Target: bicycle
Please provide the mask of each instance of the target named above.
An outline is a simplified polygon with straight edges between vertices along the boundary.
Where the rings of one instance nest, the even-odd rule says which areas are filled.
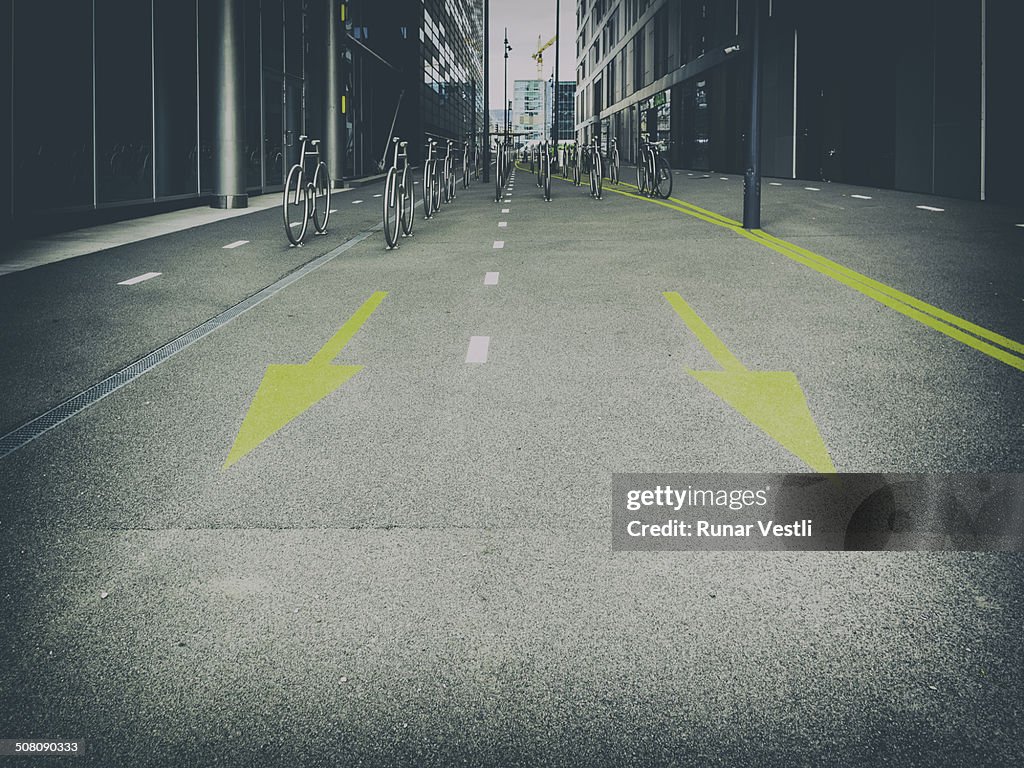
[[[443,202],[446,204],[451,202],[455,199],[456,185],[456,180],[454,172],[453,141],[448,139],[445,146],[445,153],[442,159],[441,185],[443,194]]]
[[[321,158],[318,140],[311,140],[305,135],[300,135],[300,159],[289,171],[283,197],[283,216],[286,233],[292,246],[301,246],[305,236],[309,221],[312,217],[316,234],[321,235],[326,234],[330,210],[331,182],[326,164]],[[306,181],[306,157],[316,158],[316,168],[311,181]],[[317,205],[317,197],[325,197],[322,211]],[[307,151],[307,143],[313,147],[312,151]]]
[[[441,195],[441,181],[438,174],[437,164],[438,158],[436,158],[434,152],[437,142],[431,139],[427,143],[426,159],[424,163],[423,188],[424,219],[431,219],[440,207]]]
[[[667,160],[661,156],[662,142],[652,142],[647,139],[648,134],[642,134],[637,168],[638,178],[638,189],[640,193],[652,197],[661,197],[666,200],[671,194],[673,181],[671,168]]]
[[[393,249],[397,246],[399,223],[405,237],[411,236],[415,217],[414,185],[410,178],[408,162],[407,142],[394,137],[392,141],[393,147],[393,160],[387,174],[383,202],[383,225],[387,249]]]
[[[462,159],[462,182],[464,190],[468,189],[470,185],[471,145],[469,141],[463,142]]]
[[[602,200],[603,177],[602,158],[596,135],[592,140],[587,153],[589,170],[591,194],[595,199]]]
[[[548,143],[545,139],[541,144],[539,160],[539,165],[540,185],[543,190],[544,199],[547,203],[551,201],[551,155]]]
[[[616,138],[611,138],[608,153],[608,178],[611,183],[618,185],[619,181],[619,174],[620,158]]]

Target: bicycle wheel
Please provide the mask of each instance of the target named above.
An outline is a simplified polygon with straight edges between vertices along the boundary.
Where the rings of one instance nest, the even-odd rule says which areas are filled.
[[[656,163],[657,169],[655,176],[655,184],[656,194],[666,200],[671,194],[673,185],[672,171],[666,158],[659,156]]]
[[[646,158],[642,156],[638,160],[636,168],[637,172],[637,188],[640,195],[646,195]]]
[[[326,163],[320,162],[314,176],[312,210],[314,226],[317,234],[325,234],[330,214],[331,182]]]
[[[545,158],[544,169],[544,197],[545,201],[551,201],[551,171],[550,158]]]
[[[431,182],[431,206],[434,213],[440,210],[442,194],[442,181],[441,174],[435,167]]]
[[[496,162],[495,175],[495,202],[500,202],[502,186],[502,176],[503,170],[500,155],[500,153]]]
[[[407,167],[403,169],[402,178],[400,186],[400,203],[402,230],[405,236],[411,236],[415,218],[414,214],[415,206],[415,185],[410,182],[410,175]]]
[[[304,183],[302,167],[296,163],[289,172],[283,195],[283,214],[285,230],[289,240],[293,246],[300,246],[303,241],[309,218],[309,207],[308,192]]]
[[[463,155],[462,170],[462,182],[464,190],[469,188],[470,181],[469,172],[468,153]]]
[[[397,181],[397,174],[395,168],[390,168],[387,175],[383,200],[383,227],[387,249],[393,249],[397,244],[399,221],[399,215]]]
[[[595,152],[593,160],[593,164],[595,168],[594,175],[596,186],[596,199],[602,199],[604,170],[603,169],[603,162],[599,152]]]
[[[617,149],[613,151],[613,153],[609,163],[609,177],[612,183],[618,185],[619,181],[619,157]]]
[[[423,193],[423,197],[424,219],[430,219],[432,215],[431,203],[432,201],[431,189],[432,185],[431,179],[433,170],[431,162],[429,160],[424,167],[424,172],[422,181]]]
[[[456,197],[457,187],[457,180],[454,168],[454,161],[450,160],[448,164],[449,168],[448,179],[448,185],[447,196],[449,201],[453,201]]]

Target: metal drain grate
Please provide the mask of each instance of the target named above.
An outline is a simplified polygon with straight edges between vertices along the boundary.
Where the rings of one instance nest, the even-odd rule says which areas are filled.
[[[336,248],[287,275],[215,317],[169,342],[163,346],[10,432],[0,437],[0,458],[7,456],[140,376],[285,288],[361,242],[382,227],[382,223],[360,233]]]

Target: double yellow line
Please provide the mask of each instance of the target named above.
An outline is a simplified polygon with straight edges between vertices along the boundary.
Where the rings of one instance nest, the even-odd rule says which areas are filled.
[[[869,297],[898,312],[1016,369],[1024,372],[1024,344],[1020,343],[925,302],[810,251],[759,229],[747,230],[737,221],[676,198],[653,199],[612,187],[604,187],[623,196],[663,206],[730,230],[839,282]],[[635,185],[623,184],[635,189]]]

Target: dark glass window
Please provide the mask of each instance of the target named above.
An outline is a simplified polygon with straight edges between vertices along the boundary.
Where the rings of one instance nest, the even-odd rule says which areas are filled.
[[[13,206],[18,210],[92,205],[93,200],[92,67],[92,16],[90,3],[63,3],[58,14],[49,3],[19,2],[15,4],[14,28],[13,97],[15,114],[13,172],[17,188]]]
[[[154,11],[155,117],[155,164],[158,196],[178,195],[198,192],[197,82],[196,35],[196,11],[194,3],[184,3],[179,0],[154,0]]]
[[[104,203],[151,198],[153,194],[152,121],[152,65],[150,4],[131,0],[95,0],[96,88],[96,143],[99,202]]]

